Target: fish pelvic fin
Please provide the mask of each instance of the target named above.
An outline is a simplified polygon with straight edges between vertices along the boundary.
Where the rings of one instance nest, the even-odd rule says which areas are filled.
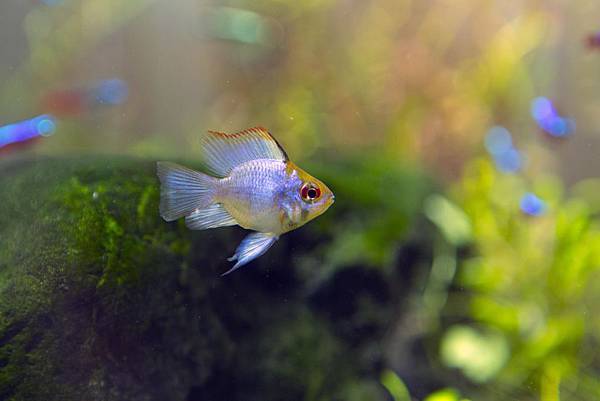
[[[262,255],[277,241],[279,237],[277,234],[271,233],[254,232],[245,237],[237,248],[234,255],[227,260],[230,261],[237,261],[233,267],[226,272],[221,275],[223,276],[228,275],[239,268]]]
[[[192,215],[196,210],[209,208],[213,203],[217,179],[213,177],[173,163],[167,162],[157,162],[157,174],[161,183],[160,208],[159,206],[160,215],[167,221],[172,221],[184,216]]]
[[[202,148],[204,152],[204,161],[211,173],[221,177],[225,177],[229,175],[232,169],[239,165],[252,160],[261,159],[268,159],[285,161],[289,160],[287,154],[281,146],[269,132],[265,128],[259,127],[254,127],[232,134],[213,131],[209,131],[201,140]]]

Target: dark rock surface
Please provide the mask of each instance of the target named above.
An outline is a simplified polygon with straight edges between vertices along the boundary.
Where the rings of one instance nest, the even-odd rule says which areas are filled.
[[[319,244],[332,242],[328,228],[351,204],[332,209],[321,220],[285,236],[263,257],[229,276],[219,277],[230,266],[226,260],[246,233],[241,228],[225,228],[201,232],[189,231],[182,222],[166,223],[158,216],[158,185],[152,162],[127,159],[48,159],[0,166],[0,400],[27,401],[92,401],[309,400],[387,400],[378,378],[384,361],[380,345],[401,296],[395,292],[388,275],[397,273],[355,265],[337,270],[317,280],[297,265],[309,266],[325,252]]]

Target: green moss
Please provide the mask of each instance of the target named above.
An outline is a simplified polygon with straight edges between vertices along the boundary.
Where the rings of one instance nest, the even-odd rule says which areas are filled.
[[[13,400],[74,399],[87,385],[86,373],[72,383],[76,367],[96,362],[99,313],[116,313],[115,317],[128,321],[128,307],[146,292],[146,285],[182,263],[182,252],[190,240],[162,222],[150,210],[157,210],[157,187],[150,164],[115,161],[108,163],[95,163],[73,160],[68,162],[48,161],[32,163],[14,176],[2,176],[1,204],[6,206],[1,236],[6,239],[0,251],[3,263],[0,273],[0,330],[2,337],[0,344],[0,362],[4,365],[0,378],[0,394]],[[135,336],[140,330],[134,324],[124,323],[120,328]],[[90,376],[99,375],[94,369],[81,369]],[[175,266],[165,266],[162,261],[173,261]]]
[[[188,400],[213,399],[269,401],[283,399],[332,400],[352,383],[372,383],[364,373],[370,371],[354,359],[362,351],[335,334],[336,329],[305,301],[310,283],[295,276],[287,240],[303,245],[328,236],[317,225],[284,238],[269,253],[241,273],[222,278],[218,275],[229,267],[226,258],[244,235],[243,230],[233,228],[196,232],[187,230],[182,222],[166,224],[158,215],[159,188],[152,163],[134,159],[40,160],[1,170],[0,177],[0,318],[0,400],[20,401],[131,400]],[[296,253],[312,253],[312,248],[299,248]],[[277,269],[269,270],[277,260]]]

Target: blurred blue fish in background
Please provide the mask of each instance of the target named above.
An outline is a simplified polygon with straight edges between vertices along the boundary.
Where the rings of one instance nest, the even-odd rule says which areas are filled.
[[[91,98],[89,100],[90,104],[115,106],[122,104],[127,100],[129,91],[126,82],[120,79],[107,79],[100,82],[91,89],[88,94]]]
[[[531,114],[537,125],[547,134],[555,138],[564,138],[570,136],[575,130],[575,121],[570,118],[565,118],[558,113],[551,100],[545,97],[536,97],[531,104]]]
[[[499,126],[495,126],[490,128],[485,139],[485,148],[492,157],[498,170],[508,173],[513,173],[518,171],[522,168],[523,162],[523,155],[513,146],[512,135],[505,127]]]
[[[30,119],[7,125],[0,127],[0,150],[5,150],[13,146],[18,145],[20,146],[31,143],[39,138],[52,135],[56,129],[56,119],[51,115],[45,114]]]
[[[127,83],[120,79],[113,78],[100,81],[86,88],[76,88],[52,91],[42,98],[42,107],[44,111],[48,112],[60,117],[75,116],[94,111],[107,106],[117,106],[122,104],[127,100],[129,93],[129,89]]]

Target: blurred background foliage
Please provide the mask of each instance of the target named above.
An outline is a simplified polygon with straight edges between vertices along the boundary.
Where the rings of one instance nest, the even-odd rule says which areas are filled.
[[[388,270],[398,260],[397,246],[419,235],[431,236],[434,257],[411,305],[411,316],[389,332],[390,342],[399,329],[425,336],[426,354],[440,390],[426,396],[426,401],[475,400],[600,400],[600,294],[600,190],[598,149],[600,145],[600,54],[587,37],[599,30],[600,4],[591,0],[423,0],[312,0],[294,3],[280,0],[235,1],[167,0],[4,0],[0,6],[0,126],[43,115],[45,125],[34,128],[45,137],[16,149],[5,147],[1,157],[101,153],[133,155],[151,159],[196,159],[199,152],[198,136],[208,129],[234,131],[255,125],[268,126],[296,161],[307,165],[337,193],[336,208],[346,209],[348,198],[362,210],[346,210],[343,221],[320,220],[315,223],[333,239],[321,247],[314,260],[299,260],[301,274],[312,275],[318,267],[317,281],[343,265],[358,263]],[[395,401],[414,399],[423,391],[405,385],[407,370],[403,356],[390,352],[381,382]],[[572,133],[559,138],[529,114],[533,99],[542,96],[552,99],[553,109],[569,118]],[[510,136],[511,164],[485,145],[491,127],[502,127]]]

